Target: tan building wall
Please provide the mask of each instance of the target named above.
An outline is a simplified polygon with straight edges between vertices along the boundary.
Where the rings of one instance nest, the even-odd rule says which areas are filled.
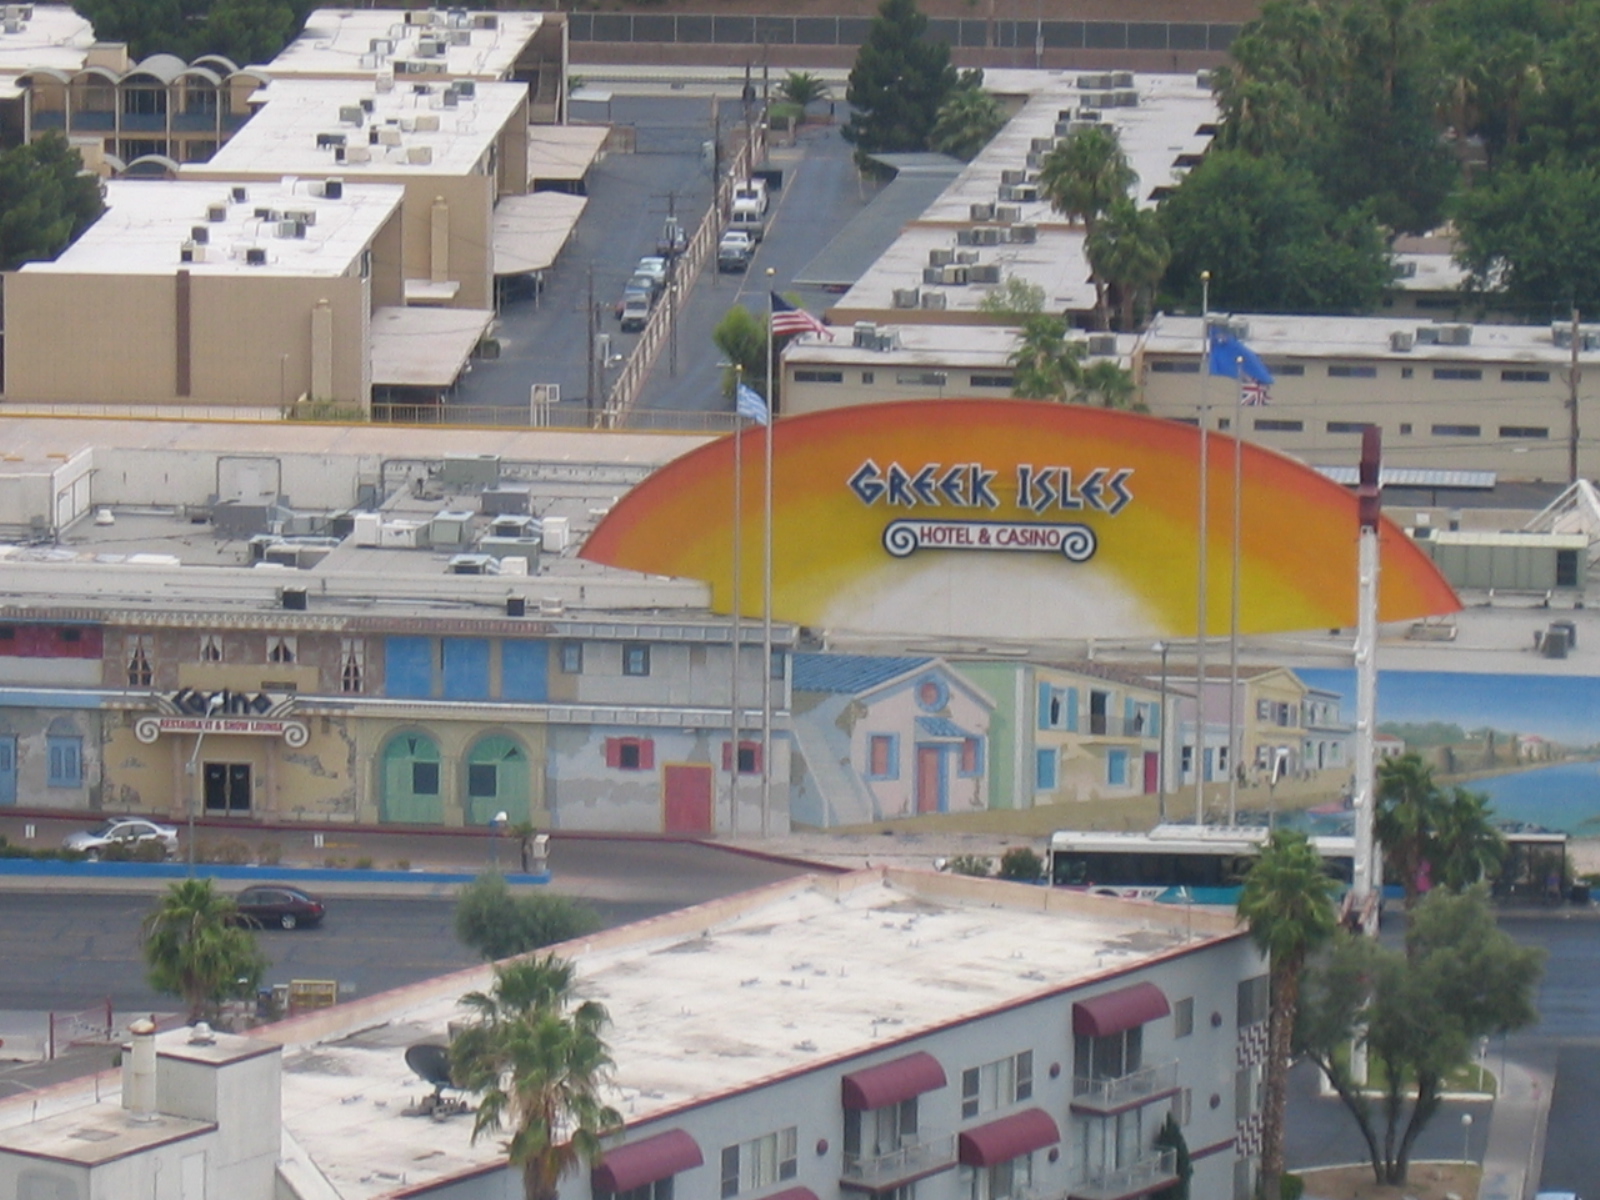
[[[1375,422],[1382,427],[1385,465],[1423,468],[1491,470],[1513,479],[1566,481],[1568,456],[1566,389],[1561,367],[1549,362],[1509,362],[1370,359],[1284,358],[1265,357],[1276,377],[1269,406],[1243,410],[1246,439],[1281,450],[1315,465],[1354,465],[1360,456],[1360,424]],[[1172,357],[1149,355],[1138,372],[1145,401],[1153,415],[1193,419],[1201,399],[1202,375],[1161,369],[1158,364],[1180,361]],[[1231,419],[1232,382],[1216,378],[1208,384],[1209,400],[1221,419]],[[1600,475],[1600,446],[1581,442],[1579,468],[1584,476]],[[1463,371],[1479,371],[1481,379],[1455,377]]]
[[[190,274],[188,390],[180,388],[180,291],[177,273],[157,277],[20,271],[7,276],[6,397],[17,402],[156,403],[186,402],[225,405],[277,406],[312,391],[313,310],[325,301],[332,315],[330,394],[316,398],[366,406],[370,399],[369,329],[371,293],[356,264],[351,275],[341,278],[227,274]]]

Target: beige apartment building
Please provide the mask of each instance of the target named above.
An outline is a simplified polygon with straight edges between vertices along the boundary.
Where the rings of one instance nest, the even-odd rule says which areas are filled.
[[[190,404],[282,409],[301,397],[367,407],[373,382],[370,336],[374,308],[399,305],[402,294],[402,188],[361,183],[337,188],[302,180],[247,184],[117,180],[106,185],[107,212],[56,261],[32,263],[4,276],[5,398],[9,404]]]
[[[256,95],[260,111],[209,163],[185,165],[180,178],[233,183],[291,178],[400,185],[403,189],[403,304],[486,309],[493,308],[493,208],[500,197],[528,191],[528,89],[517,83],[409,79],[400,80],[276,80]]]

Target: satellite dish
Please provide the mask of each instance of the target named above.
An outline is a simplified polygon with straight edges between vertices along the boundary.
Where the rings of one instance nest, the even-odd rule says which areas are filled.
[[[404,1054],[405,1062],[412,1071],[428,1083],[441,1090],[447,1087],[454,1087],[450,1070],[450,1055],[448,1047],[431,1043],[418,1043],[407,1048]]]

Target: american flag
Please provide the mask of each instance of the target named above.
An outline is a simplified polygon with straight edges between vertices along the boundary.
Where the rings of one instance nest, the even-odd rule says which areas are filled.
[[[1241,404],[1246,407],[1255,406],[1267,406],[1270,402],[1270,394],[1268,385],[1253,379],[1242,378],[1240,382],[1240,392]]]
[[[789,303],[776,293],[771,292],[771,333],[774,338],[797,334],[813,333],[833,341],[833,333],[827,326],[803,309]]]

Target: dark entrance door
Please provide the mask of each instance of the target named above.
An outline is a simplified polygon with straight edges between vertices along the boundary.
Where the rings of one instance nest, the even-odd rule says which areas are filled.
[[[248,813],[251,807],[251,764],[209,763],[204,764],[204,806],[207,813]]]

